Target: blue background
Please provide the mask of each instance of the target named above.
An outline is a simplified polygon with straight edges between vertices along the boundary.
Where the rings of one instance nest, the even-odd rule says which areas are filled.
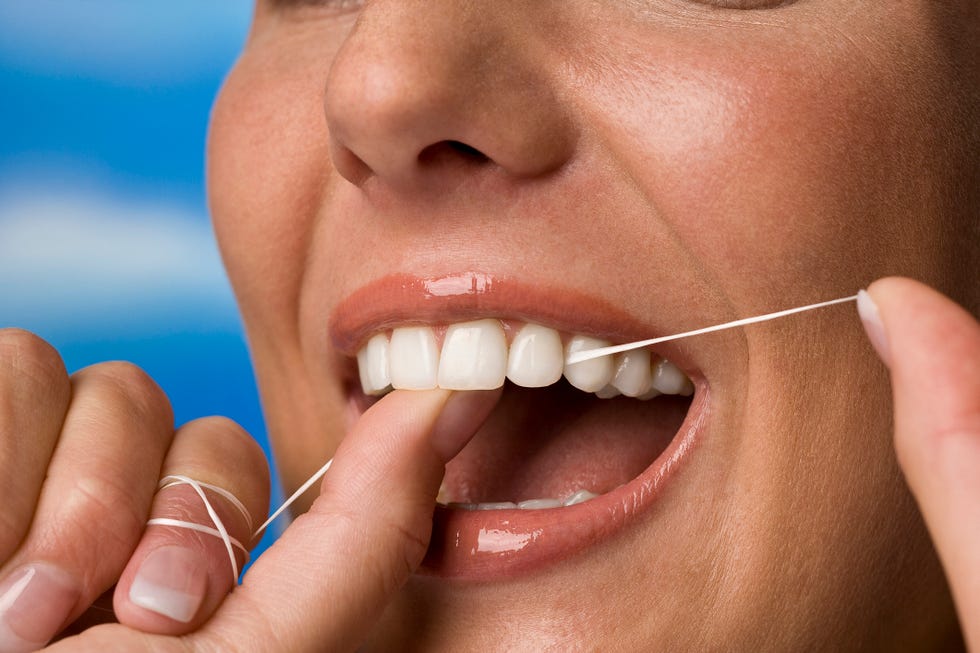
[[[239,422],[266,447],[265,432],[244,336],[208,222],[204,181],[204,148],[209,108],[223,78],[245,40],[252,4],[244,0],[0,0],[0,326],[17,326],[34,331],[59,348],[70,372],[103,360],[130,360],[149,372],[170,396],[178,424],[203,415],[223,414]]]

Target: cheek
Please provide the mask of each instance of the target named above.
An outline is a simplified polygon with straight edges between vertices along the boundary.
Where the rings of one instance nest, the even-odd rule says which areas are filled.
[[[260,54],[247,51],[230,75],[214,107],[209,141],[208,170],[211,211],[220,247],[244,317],[251,336],[278,341],[284,329],[293,329],[310,235],[324,189],[322,183],[328,172],[327,138],[318,83],[306,78],[313,73],[279,66]]]
[[[890,62],[890,52],[857,53],[818,42],[778,43],[771,34],[750,34],[744,42],[714,43],[706,37],[695,42],[679,37],[658,44],[638,46],[625,69],[602,74],[592,117],[637,184],[657,219],[663,219],[704,271],[733,298],[770,306],[804,294],[794,290],[801,286],[824,289],[828,296],[849,293],[887,272],[921,273],[914,261],[931,249],[931,235],[915,228],[931,210],[929,184],[922,160],[930,146],[927,135],[916,133],[917,117],[912,108],[897,102],[909,82],[887,67],[869,64],[869,57]]]
[[[325,194],[330,193],[328,144],[322,100],[323,79],[332,57],[331,38],[318,39],[316,46],[255,28],[257,33],[227,80],[213,110],[208,149],[209,200],[216,234],[245,324],[269,432],[285,487],[295,487],[312,473],[311,462],[325,460],[343,432],[343,396],[317,357],[308,355],[299,324],[313,238]]]

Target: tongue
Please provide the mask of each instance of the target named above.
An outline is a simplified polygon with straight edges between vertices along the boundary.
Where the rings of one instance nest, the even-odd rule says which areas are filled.
[[[690,398],[665,396],[646,401],[622,397],[604,400],[575,389],[563,382],[543,389],[521,388],[508,384],[499,404],[488,421],[461,453],[448,464],[441,500],[454,502],[481,503],[549,498],[564,499],[580,488],[600,495],[633,479],[649,466],[666,447],[677,432],[690,406]]]

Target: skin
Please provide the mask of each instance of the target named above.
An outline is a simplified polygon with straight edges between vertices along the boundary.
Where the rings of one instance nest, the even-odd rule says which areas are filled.
[[[298,485],[340,446],[319,497],[228,598],[228,561],[220,543],[157,528],[141,533],[141,519],[179,509],[206,524],[202,509],[153,490],[161,468],[225,486],[241,497],[257,521],[266,511],[267,477],[253,445],[235,426],[217,418],[173,430],[165,397],[135,368],[109,364],[67,377],[50,347],[21,332],[2,331],[4,421],[34,438],[1,458],[15,533],[0,544],[0,580],[47,542],[41,558],[59,564],[78,591],[58,624],[69,623],[117,579],[116,625],[93,628],[61,645],[105,650],[152,643],[163,650],[251,644],[257,649],[380,648],[626,648],[676,650],[948,650],[962,645],[953,596],[969,643],[980,646],[977,541],[980,447],[980,329],[977,325],[978,195],[980,24],[975,3],[919,1],[856,6],[842,0],[802,0],[782,6],[712,5],[685,1],[492,3],[375,0],[362,7],[259,1],[249,41],[214,108],[208,172],[215,228],[247,327],[272,438],[287,489]],[[848,294],[884,275],[920,278],[966,308],[915,282],[891,279],[870,287],[881,318],[868,327],[892,371],[891,378],[844,309],[685,341],[712,385],[712,413],[708,433],[656,513],[617,538],[527,578],[468,586],[409,576],[422,559],[441,469],[486,416],[489,397],[393,392],[348,430],[343,372],[349,364],[323,336],[333,307],[359,286],[392,271],[426,275],[473,269],[592,292],[645,321],[667,314],[676,331]],[[96,534],[44,538],[45,528],[68,522],[44,510],[75,491],[42,481],[46,467],[70,477],[81,467],[60,451],[66,442],[93,453],[106,488],[139,488],[113,497],[136,515],[95,565]],[[205,604],[189,625],[166,620],[129,604],[125,593],[147,551],[175,541],[198,552],[209,581]],[[132,478],[118,477],[133,431],[150,443]],[[75,511],[86,519],[109,519],[101,500]],[[569,243],[592,242],[588,256],[569,256]],[[110,428],[95,429],[77,414],[93,414]],[[481,152],[477,158],[449,145],[453,140]],[[383,241],[385,257],[363,256]]]

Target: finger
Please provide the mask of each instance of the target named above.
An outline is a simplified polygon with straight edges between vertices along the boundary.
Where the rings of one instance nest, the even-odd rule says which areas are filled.
[[[19,549],[0,571],[9,589],[1,602],[5,611],[0,639],[1,650],[34,650],[79,616],[91,603],[115,583],[135,547],[146,520],[160,466],[173,431],[172,412],[163,391],[139,369],[126,363],[107,363],[84,369],[72,376],[72,400],[44,482],[31,528]]]
[[[435,500],[447,461],[457,453],[485,419],[499,397],[499,391],[456,393],[437,390],[424,392],[394,391],[366,412],[344,440],[321,487],[321,494],[308,512],[295,520],[276,544],[255,563],[239,589],[231,595],[200,635],[208,643],[219,643],[229,637],[248,637],[255,641],[273,641],[279,650],[346,650],[354,648],[378,617],[387,601],[422,561],[430,539]]]
[[[71,394],[70,382],[62,360],[53,348],[37,336],[17,329],[1,329],[0,334],[0,495],[3,499],[3,508],[0,512],[0,565],[12,555],[29,529],[51,455],[60,432]]]
[[[877,308],[878,327],[874,308],[864,300],[863,315],[873,339],[890,368],[895,406],[895,441],[900,463],[925,519],[948,576],[967,639],[975,651],[980,649],[980,325],[969,313],[942,295],[915,281],[892,278],[873,283],[868,292]]]
[[[116,614],[121,623],[146,632],[176,635],[192,631],[208,619],[237,581],[236,568],[241,569],[246,557],[243,551],[234,549],[234,568],[225,543],[220,537],[172,525],[149,525],[116,588],[114,600]],[[163,477],[185,477],[226,491],[238,499],[239,505],[212,488],[200,486],[229,536],[248,547],[254,528],[267,515],[269,494],[269,471],[262,449],[240,426],[225,418],[205,418],[187,424],[178,431],[164,464]],[[176,484],[160,489],[153,503],[151,519],[166,519],[215,528],[205,504],[192,485]]]

